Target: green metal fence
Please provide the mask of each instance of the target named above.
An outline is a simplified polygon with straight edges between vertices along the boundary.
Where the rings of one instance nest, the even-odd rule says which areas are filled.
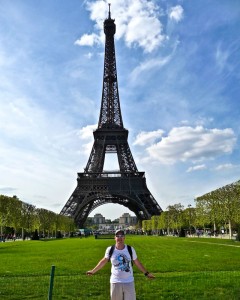
[[[199,300],[203,299],[212,300],[236,300],[240,299],[240,271],[224,271],[222,272],[183,272],[179,273],[175,272],[163,273],[156,274],[156,280],[149,280],[139,273],[135,274],[135,283],[137,296],[137,300],[164,299],[168,299]],[[93,276],[87,276],[84,274],[70,274],[66,276],[58,275],[57,268],[56,269],[54,278],[50,276],[50,271],[48,275],[34,274],[27,276],[14,276],[12,275],[0,277],[0,299],[16,300],[35,299],[51,299],[56,300],[69,299],[95,299],[104,300],[109,299],[109,276],[103,275],[100,272]],[[52,291],[51,288],[51,279],[52,281]]]

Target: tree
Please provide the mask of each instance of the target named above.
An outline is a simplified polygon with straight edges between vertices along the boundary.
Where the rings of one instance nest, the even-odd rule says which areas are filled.
[[[172,230],[175,231],[179,232],[181,228],[183,225],[183,211],[184,207],[182,204],[178,203],[178,204],[168,206],[167,208],[169,213],[168,215],[169,219],[169,225]]]
[[[42,237],[43,235],[45,238],[46,234],[49,238],[50,235],[50,232],[52,232],[52,236],[54,231],[56,237],[56,216],[57,214],[51,211],[41,208],[39,209],[37,209],[37,213],[39,221],[39,229],[42,233]]]
[[[169,234],[169,212],[167,211],[163,211],[159,217],[158,220],[158,228],[163,232],[167,231],[168,236]]]
[[[204,228],[206,224],[210,224],[210,218],[209,209],[207,205],[207,203],[203,197],[199,197],[195,199],[196,205],[196,218],[195,222],[197,227],[202,227]]]
[[[14,235],[16,235],[16,233],[17,229],[21,227],[22,215],[22,207],[23,203],[16,197],[18,196],[14,196],[10,198],[9,199],[7,209],[7,220],[8,226],[13,227],[14,231]]]
[[[201,221],[201,223],[212,223],[214,227],[214,231],[216,231],[219,225],[228,224],[229,232],[229,236],[232,237],[232,223],[240,223],[240,181],[225,186],[195,199],[196,203],[196,207],[197,219]]]
[[[159,230],[158,223],[159,216],[152,216],[151,219],[151,226],[153,231],[155,231],[155,233],[158,233],[158,228]]]
[[[23,202],[21,215],[22,215],[21,221],[22,231],[22,237],[24,240],[25,236],[24,229],[27,230],[27,234],[28,234],[34,230],[35,216],[36,207],[33,205],[26,203]]]
[[[190,205],[188,205],[188,206],[183,212],[183,225],[185,229],[188,229],[190,236],[192,233],[192,228],[193,226],[195,232],[196,227],[196,209]]]
[[[142,223],[142,229],[146,234],[147,230],[147,220],[143,220]]]
[[[3,226],[4,228],[7,224],[7,216],[8,208],[8,204],[10,200],[8,199],[11,198],[3,195],[0,195],[0,223],[1,231],[0,233],[2,237],[3,235]]]
[[[230,238],[232,235],[232,226],[233,222],[239,223],[240,203],[240,184],[239,180],[238,182],[228,185],[225,186],[216,191],[215,192],[219,198],[221,202],[221,216],[222,220],[225,224],[228,223],[229,233]]]
[[[152,221],[150,220],[146,220],[147,228],[148,235],[149,234],[151,234],[153,228],[152,227]]]

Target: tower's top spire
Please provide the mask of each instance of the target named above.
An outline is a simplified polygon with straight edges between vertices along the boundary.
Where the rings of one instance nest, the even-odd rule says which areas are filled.
[[[108,18],[111,19],[111,13],[110,9],[111,3],[108,3],[109,9]]]
[[[108,18],[105,19],[104,24],[104,32],[107,36],[109,34],[114,35],[116,31],[116,26],[114,22],[116,21],[111,18],[111,11],[110,9],[111,5],[112,4],[108,3],[109,8],[108,13]]]
[[[118,87],[117,77],[116,60],[115,53],[114,36],[116,29],[115,20],[111,18],[111,13],[110,8],[111,4],[108,4],[109,6],[108,18],[104,20],[105,46],[104,72],[103,79],[102,99],[99,119],[98,128],[117,129],[123,129],[123,123],[120,106]]]

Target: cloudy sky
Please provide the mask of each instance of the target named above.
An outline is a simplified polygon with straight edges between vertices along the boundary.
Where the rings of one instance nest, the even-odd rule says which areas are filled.
[[[240,142],[239,138],[240,92],[240,2],[236,0],[203,0],[199,1],[181,0],[112,0],[111,11],[117,27],[115,38],[119,91],[124,125],[129,131],[129,144],[139,171],[145,171],[148,187],[164,211],[171,204],[194,205],[194,198],[222,186],[240,180]],[[100,109],[104,52],[103,20],[108,16],[108,1],[54,0],[14,0],[10,1],[0,0],[0,194],[18,196],[21,200],[59,213],[76,186],[77,172],[83,172],[88,160],[93,142],[92,132],[96,128]],[[113,204],[100,206],[90,214],[101,213],[107,218],[113,219],[128,211],[125,207]],[[116,163],[116,157],[106,157],[105,170]]]

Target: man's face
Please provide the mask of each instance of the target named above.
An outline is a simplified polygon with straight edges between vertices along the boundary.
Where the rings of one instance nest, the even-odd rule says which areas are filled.
[[[118,243],[123,243],[125,238],[125,235],[122,233],[120,232],[116,234],[115,237],[115,241]]]

